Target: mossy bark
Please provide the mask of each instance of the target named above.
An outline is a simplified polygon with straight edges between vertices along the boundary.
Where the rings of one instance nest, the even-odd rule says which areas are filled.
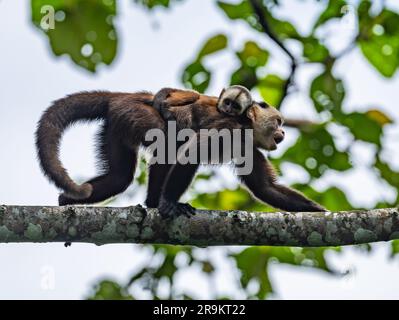
[[[194,245],[200,246],[223,245],[264,245],[287,246],[337,246],[399,239],[399,210],[395,208],[355,211],[316,213],[279,213],[258,213],[238,211],[212,211],[198,210],[196,214],[189,218],[182,216],[167,220],[161,218],[156,209],[148,209],[138,206],[120,208],[112,207],[96,207],[74,206],[59,207],[33,206],[0,206],[0,242],[79,242],[94,243],[98,245],[113,243],[152,243]]]

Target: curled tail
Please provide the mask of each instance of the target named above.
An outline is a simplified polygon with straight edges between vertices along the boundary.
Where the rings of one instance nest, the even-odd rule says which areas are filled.
[[[92,192],[92,186],[87,183],[80,185],[76,184],[69,176],[66,170],[63,166],[59,158],[59,144],[64,130],[69,126],[79,120],[90,121],[103,119],[107,116],[109,101],[112,94],[105,92],[84,92],[67,96],[54,102],[44,113],[39,121],[36,133],[36,144],[40,165],[45,175],[59,188],[63,189],[68,197],[75,199],[84,199],[90,196]]]

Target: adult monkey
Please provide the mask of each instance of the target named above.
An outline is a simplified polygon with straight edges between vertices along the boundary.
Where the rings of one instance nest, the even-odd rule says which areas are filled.
[[[283,118],[279,111],[263,102],[258,103],[253,101],[249,91],[243,86],[232,86],[222,91],[218,99],[202,95],[195,91],[164,88],[157,93],[154,98],[154,106],[166,120],[176,119],[179,128],[190,128],[201,129],[205,128],[230,129],[239,128],[234,124],[239,124],[240,129],[250,128],[254,130],[253,169],[249,174],[238,175],[241,180],[258,199],[280,209],[297,212],[302,211],[326,211],[323,207],[313,202],[300,193],[290,188],[277,183],[277,176],[272,165],[262,154],[258,149],[275,150],[277,146],[284,138],[284,132],[282,128]],[[177,202],[181,196],[190,184],[199,166],[199,162],[182,164],[178,162],[170,168],[161,192],[162,194],[159,205],[159,210],[163,215],[168,216],[179,214],[194,214],[193,208],[186,204],[181,204]],[[157,174],[162,172],[162,165],[153,165],[152,171]],[[221,118],[216,115],[229,114],[233,117],[224,116]]]
[[[146,146],[150,144],[145,139],[146,132],[151,129],[165,129],[165,122],[153,106],[154,95],[148,93],[81,92],[53,102],[52,106],[46,110],[39,122],[36,134],[36,142],[40,164],[46,176],[65,192],[59,196],[59,205],[96,203],[122,192],[128,187],[133,178],[137,160],[137,153],[140,145]],[[202,95],[194,103],[169,109],[179,123],[189,121],[198,128],[209,129],[236,129],[253,128],[255,145],[271,151],[279,141],[278,132],[282,133],[281,118],[276,116],[275,108],[268,108],[261,104],[255,104],[247,110],[247,117],[228,117],[216,108],[220,99]],[[68,175],[58,157],[59,144],[63,131],[69,126],[77,121],[93,121],[102,119],[104,122],[98,138],[98,145],[102,174],[80,185],[76,184]],[[293,211],[320,211],[324,209],[292,189],[276,184],[273,168],[256,149],[254,156],[254,173],[242,178],[244,182],[258,198],[278,208]],[[162,165],[152,164],[149,171],[149,183],[146,204],[150,207],[158,207],[163,185],[165,193],[160,208],[163,215],[167,216],[173,213],[184,213],[187,207],[176,202],[190,182],[195,172],[194,167],[168,164]],[[180,172],[185,175],[184,184],[175,187],[171,182],[174,177],[180,176]],[[265,182],[256,181],[263,175]],[[165,181],[169,173],[169,180]]]

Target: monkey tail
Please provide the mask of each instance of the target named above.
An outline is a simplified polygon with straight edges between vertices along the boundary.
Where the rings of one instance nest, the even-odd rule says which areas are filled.
[[[106,118],[111,94],[106,92],[83,92],[81,93],[73,94],[54,102],[44,113],[38,123],[36,134],[36,142],[37,152],[41,168],[45,175],[59,188],[65,191],[67,196],[74,199],[84,199],[90,196],[92,192],[92,186],[87,183],[80,185],[76,184],[69,176],[66,170],[63,166],[59,158],[59,146],[62,135],[65,129],[77,121],[92,121]]]

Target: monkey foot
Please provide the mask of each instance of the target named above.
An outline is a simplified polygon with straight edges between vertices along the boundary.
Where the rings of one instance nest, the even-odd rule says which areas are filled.
[[[161,199],[158,209],[160,214],[163,218],[171,218],[175,216],[186,215],[184,216],[190,217],[194,215],[195,215],[195,208],[190,205],[185,203],[171,202],[164,199]]]
[[[77,203],[75,199],[69,198],[62,193],[62,194],[59,195],[58,202],[59,206],[63,206]]]

